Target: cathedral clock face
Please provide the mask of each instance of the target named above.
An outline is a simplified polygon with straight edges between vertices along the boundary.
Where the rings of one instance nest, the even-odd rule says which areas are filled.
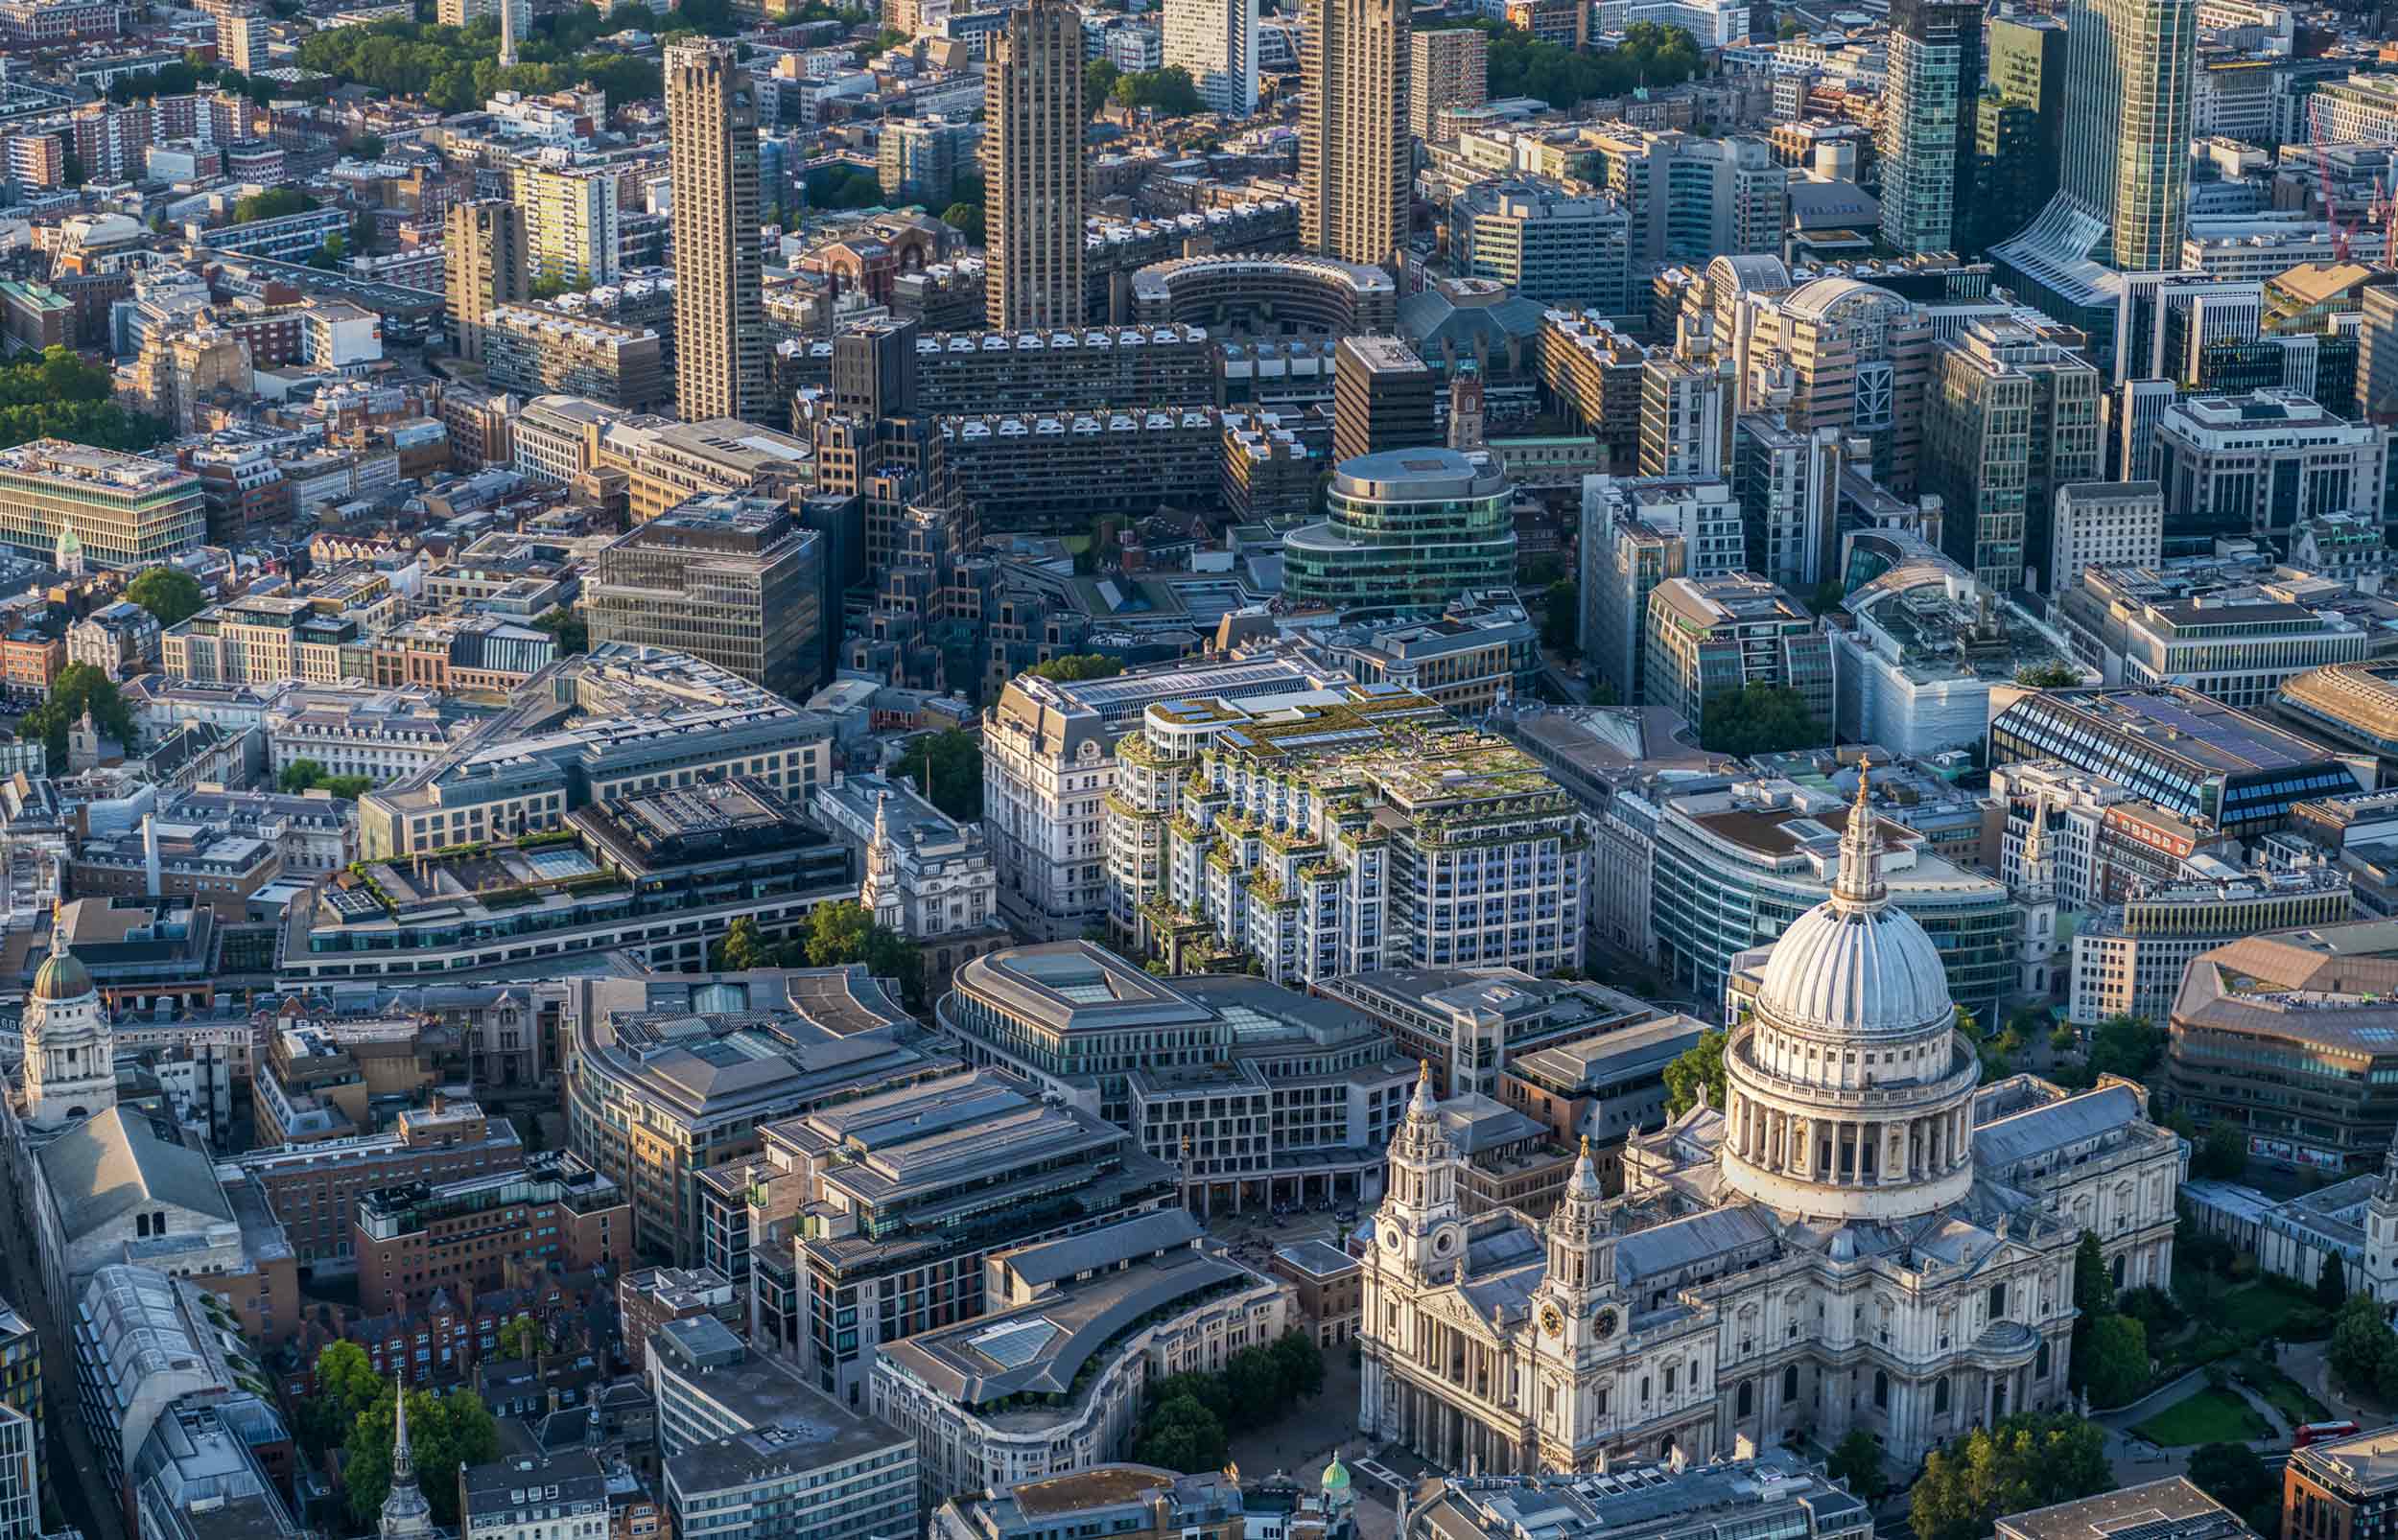
[[[1596,1313],[1593,1321],[1593,1329],[1596,1336],[1601,1339],[1609,1338],[1615,1332],[1618,1323],[1616,1312],[1610,1308],[1603,1308]]]
[[[1400,1240],[1399,1233],[1395,1225],[1384,1224],[1378,1227],[1379,1240],[1386,1249],[1397,1250]]]
[[[1540,1318],[1541,1329],[1548,1335],[1554,1338],[1562,1335],[1564,1325],[1563,1315],[1553,1302],[1543,1305]]]

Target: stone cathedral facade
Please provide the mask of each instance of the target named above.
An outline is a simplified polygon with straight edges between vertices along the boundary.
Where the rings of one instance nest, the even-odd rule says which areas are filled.
[[[2166,1282],[2186,1146],[2147,1119],[2141,1088],[2115,1079],[2075,1095],[2025,1075],[1984,1086],[1974,1047],[1959,1034],[1939,949],[1917,922],[1890,902],[1876,872],[1880,846],[1861,775],[1830,898],[1795,922],[1754,964],[1726,1047],[1728,1107],[1701,1106],[1627,1148],[1625,1195],[1606,1200],[1586,1150],[1563,1198],[1544,1224],[1509,1209],[1465,1217],[1456,1202],[1458,1166],[1424,1080],[1390,1150],[1388,1185],[1364,1267],[1362,1428],[1458,1472],[1588,1471],[1629,1458],[1707,1458],[1804,1434],[1827,1445],[1862,1426],[1902,1468],[1959,1433],[2016,1412],[2066,1407],[2074,1257],[2082,1231],[2098,1234],[2118,1286]]]

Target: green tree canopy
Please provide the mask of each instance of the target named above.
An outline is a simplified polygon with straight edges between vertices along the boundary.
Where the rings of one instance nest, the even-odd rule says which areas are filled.
[[[53,346],[40,355],[0,367],[0,449],[39,437],[54,436],[99,447],[135,453],[150,450],[173,435],[169,425],[156,418],[127,410],[113,402],[113,378],[108,368],[86,363],[70,349]]]
[[[1828,727],[1810,712],[1803,695],[1789,687],[1752,683],[1736,691],[1722,690],[1705,698],[1700,729],[1702,746],[1711,752],[1744,757],[1821,746],[1829,740]]]
[[[1884,1467],[1882,1449],[1870,1433],[1859,1427],[1846,1435],[1832,1450],[1827,1465],[1828,1474],[1846,1481],[1851,1491],[1870,1502],[1875,1502],[1889,1490],[1891,1482]]]
[[[1678,1117],[1697,1104],[1702,1087],[1705,1090],[1709,1106],[1720,1108],[1726,1106],[1726,1074],[1724,1056],[1727,1038],[1724,1032],[1710,1031],[1702,1034],[1698,1043],[1668,1063],[1662,1073],[1668,1092],[1667,1117]]]
[[[141,572],[126,587],[125,597],[148,611],[164,627],[173,627],[205,608],[206,596],[201,585],[189,573],[172,566],[156,566]]]
[[[2328,1252],[2320,1269],[2314,1292],[2316,1303],[2325,1310],[2339,1312],[2347,1302],[2349,1295],[2340,1259],[2337,1252]]]
[[[780,950],[764,939],[754,919],[749,916],[739,916],[732,921],[726,936],[716,945],[712,967],[722,970],[741,971],[782,966]]]
[[[961,199],[951,204],[940,215],[942,222],[958,230],[969,245],[978,246],[985,245],[986,231],[984,205],[978,201],[971,202]]]
[[[88,708],[101,734],[129,747],[136,741],[136,727],[116,685],[93,665],[78,663],[65,665],[57,675],[46,698],[19,720],[19,734],[26,738],[38,738],[45,744],[53,771],[62,772],[66,763],[69,731]]]
[[[1272,1349],[1281,1376],[1281,1387],[1285,1393],[1297,1399],[1310,1399],[1322,1391],[1327,1374],[1320,1343],[1305,1331],[1293,1330],[1287,1332],[1274,1343]]]
[[[559,606],[547,612],[530,622],[534,627],[551,632],[555,639],[558,654],[567,656],[587,653],[590,645],[587,621],[574,611]]]
[[[1135,1459],[1142,1463],[1189,1474],[1220,1469],[1229,1458],[1229,1448],[1222,1423],[1214,1412],[1191,1397],[1184,1396],[1164,1403],[1156,1412],[1136,1443]]]
[[[1551,584],[1543,597],[1541,641],[1552,651],[1570,658],[1578,656],[1580,609],[1577,584],[1568,578]]]
[[[458,1466],[488,1463],[499,1457],[499,1440],[495,1421],[477,1393],[460,1388],[441,1396],[423,1389],[408,1391],[408,1420],[412,1456],[435,1524],[453,1529],[458,1520],[458,1484],[454,1476]],[[345,1461],[342,1471],[352,1520],[370,1528],[389,1489],[396,1410],[395,1389],[387,1384],[374,1403],[358,1417],[344,1444]]]
[[[318,1353],[313,1366],[315,1391],[299,1409],[295,1434],[306,1447],[320,1453],[343,1442],[360,1415],[388,1388],[361,1345],[343,1340],[327,1344]]]
[[[291,762],[278,777],[278,787],[287,794],[298,795],[313,789],[321,789],[338,799],[355,800],[372,787],[372,781],[368,777],[356,775],[327,775],[320,763],[311,758],[301,758]]]
[[[875,922],[871,914],[854,899],[817,905],[811,913],[805,946],[806,962],[812,967],[832,967],[862,962],[875,976],[898,979],[908,1001],[921,1002],[925,991],[921,947],[897,932]]]
[[[1487,20],[1474,23],[1489,34],[1487,82],[1491,99],[1529,95],[1565,110],[1589,98],[1622,96],[1642,85],[1655,87],[1678,84],[1700,72],[1703,59],[1694,38],[1682,29],[1650,21],[1634,22],[1627,30],[1621,46],[1606,51],[1581,51],[1539,40],[1525,32]]]
[[[2385,1364],[2398,1354],[2398,1337],[2383,1318],[2378,1304],[2368,1294],[2352,1296],[2339,1310],[2326,1356],[2330,1367],[2343,1384],[2361,1389],[2378,1385],[2383,1376]]]
[[[2089,1363],[2088,1344],[2090,1333],[2098,1320],[2114,1313],[2116,1294],[2109,1266],[2104,1257],[2102,1243],[2094,1232],[2084,1229],[2078,1244],[2074,1267],[2074,1300],[2077,1311],[2070,1356],[2069,1382],[2076,1390],[2085,1387]]]
[[[284,217],[313,210],[318,205],[314,198],[293,187],[274,187],[246,197],[236,201],[233,218],[236,222],[243,223]]]
[[[957,729],[920,735],[909,743],[897,771],[913,777],[920,791],[943,813],[961,822],[979,820],[983,812],[983,772],[979,734],[969,730]]]
[[[2086,1342],[2074,1350],[2077,1358],[2088,1358],[2082,1380],[2094,1406],[2121,1407],[2137,1398],[2151,1378],[2146,1328],[2141,1321],[2128,1315],[2113,1314],[2097,1320],[2088,1332]]]
[[[2104,1434],[2097,1425],[2070,1415],[2031,1413],[2008,1417],[1989,1429],[1979,1429],[1930,1456],[1911,1496],[1911,1526],[1917,1540],[1979,1540],[1992,1532],[1999,1516],[2057,1504],[2113,1489],[2116,1484],[2104,1448]]]
[[[1095,114],[1111,98],[1121,72],[1113,62],[1103,58],[1089,59],[1084,66],[1084,101],[1087,113]]]
[[[1158,70],[1120,75],[1111,85],[1109,96],[1117,105],[1128,107],[1152,109],[1163,116],[1185,116],[1202,111],[1205,105],[1187,70],[1181,66],[1167,66]]]
[[[1294,1404],[1321,1393],[1325,1373],[1321,1347],[1310,1334],[1294,1330],[1271,1344],[1255,1344],[1233,1354],[1220,1373],[1179,1372],[1152,1384],[1147,1399],[1148,1411],[1136,1443],[1136,1460],[1189,1473],[1221,1468],[1228,1457],[1224,1432],[1227,1427],[1255,1428],[1285,1414]]]
[[[539,1355],[545,1344],[545,1339],[540,1327],[529,1316],[521,1316],[503,1324],[495,1335],[495,1352],[499,1358],[529,1361]]]
[[[2016,673],[2015,682],[2020,686],[2042,688],[2068,688],[2079,684],[2081,680],[2079,671],[2059,661],[2052,660],[2038,664],[2027,665]]]
[[[878,207],[886,201],[877,170],[846,164],[833,164],[809,170],[805,181],[807,203],[813,208],[850,209]]]
[[[2277,1473],[2268,1470],[2255,1453],[2243,1444],[2222,1442],[2200,1446],[2190,1457],[2186,1473],[2192,1482],[2234,1512],[2244,1516],[2258,1534],[2279,1533],[2283,1482]]]
[[[1072,682],[1111,678],[1123,672],[1124,663],[1120,657],[1093,653],[1061,656],[1036,665],[1029,671],[1040,677],[1061,682]]]
[[[2248,1158],[2247,1136],[2243,1127],[2222,1119],[2209,1128],[2194,1155],[2193,1166],[2196,1174],[2211,1179],[2237,1181],[2245,1175]]]

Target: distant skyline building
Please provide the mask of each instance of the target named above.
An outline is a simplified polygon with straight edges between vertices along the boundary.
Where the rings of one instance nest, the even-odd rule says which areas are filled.
[[[2198,12],[2197,0],[2073,0],[2067,12],[2059,193],[2022,234],[1993,249],[2003,277],[2012,278],[2029,298],[2073,325],[2100,318],[2123,289],[2119,275],[2178,269],[2187,224]],[[2111,355],[2112,338],[2095,338]]]
[[[1258,103],[1258,0],[1165,0],[1163,20],[1163,65],[1187,69],[1209,110],[1240,118],[1255,113]]]
[[[2068,13],[2067,70],[2060,184],[2063,196],[2107,220],[2106,254],[2119,271],[2139,272],[2173,268],[2180,263],[2189,194],[2193,75],[2198,23],[2197,0],[2076,0]]]
[[[769,408],[763,305],[757,99],[751,76],[739,65],[735,45],[717,40],[672,45],[666,50],[665,97],[668,111],[677,349],[677,407],[687,423],[727,418],[760,421]]]
[[[1084,317],[1085,188],[1082,32],[1079,12],[1065,0],[1037,0],[1007,13],[1006,24],[991,35],[985,77],[986,297],[988,322],[993,329],[1017,330],[1080,325]]]
[[[1967,186],[1974,118],[1983,71],[1983,14],[1979,0],[1893,0],[1891,10],[1888,80],[1882,123],[1880,228],[1884,243],[1905,253],[1924,253],[1956,250],[1961,192]]]
[[[1344,261],[1387,268],[1407,241],[1414,143],[1408,127],[1411,9],[1406,0],[1306,0],[1303,77],[1306,91],[1301,125],[1302,241],[1307,250]]]
[[[2065,71],[2066,30],[2060,20],[2043,15],[1994,16],[1987,23],[1981,95],[1964,105],[1973,118],[1973,163],[1960,238],[1970,251],[1979,251],[2017,231],[2028,211],[2044,207],[2057,191]]]

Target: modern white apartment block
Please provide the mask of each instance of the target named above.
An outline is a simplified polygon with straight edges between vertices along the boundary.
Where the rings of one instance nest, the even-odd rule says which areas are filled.
[[[619,274],[621,230],[619,172],[614,166],[574,164],[564,152],[551,150],[511,169],[511,196],[523,214],[529,268],[532,280],[561,279],[578,288],[613,282]]]
[[[985,825],[999,877],[999,911],[1019,936],[1028,940],[1073,939],[1107,914],[1106,850],[1103,805],[1117,782],[1117,739],[1139,729],[1141,715],[1151,703],[1191,696],[1234,700],[1344,684],[1348,675],[1320,668],[1297,653],[1237,649],[1222,661],[1142,669],[1104,680],[1063,683],[1025,673],[1009,684],[983,725]]]
[[[1575,802],[1541,766],[1511,742],[1467,728],[1427,697],[1387,687],[1351,686],[1239,702],[1191,694],[1149,706],[1140,735],[1119,743],[1120,784],[1105,805],[1111,926],[1179,968],[1211,950],[1245,956],[1270,980],[1297,986],[1374,968],[1491,965],[1544,974],[1581,963],[1589,852]]]
[[[1257,56],[1258,16],[1257,0],[1168,0],[1164,9],[1163,56],[1164,66],[1186,68],[1209,110],[1242,118],[1256,112],[1258,95]]]

